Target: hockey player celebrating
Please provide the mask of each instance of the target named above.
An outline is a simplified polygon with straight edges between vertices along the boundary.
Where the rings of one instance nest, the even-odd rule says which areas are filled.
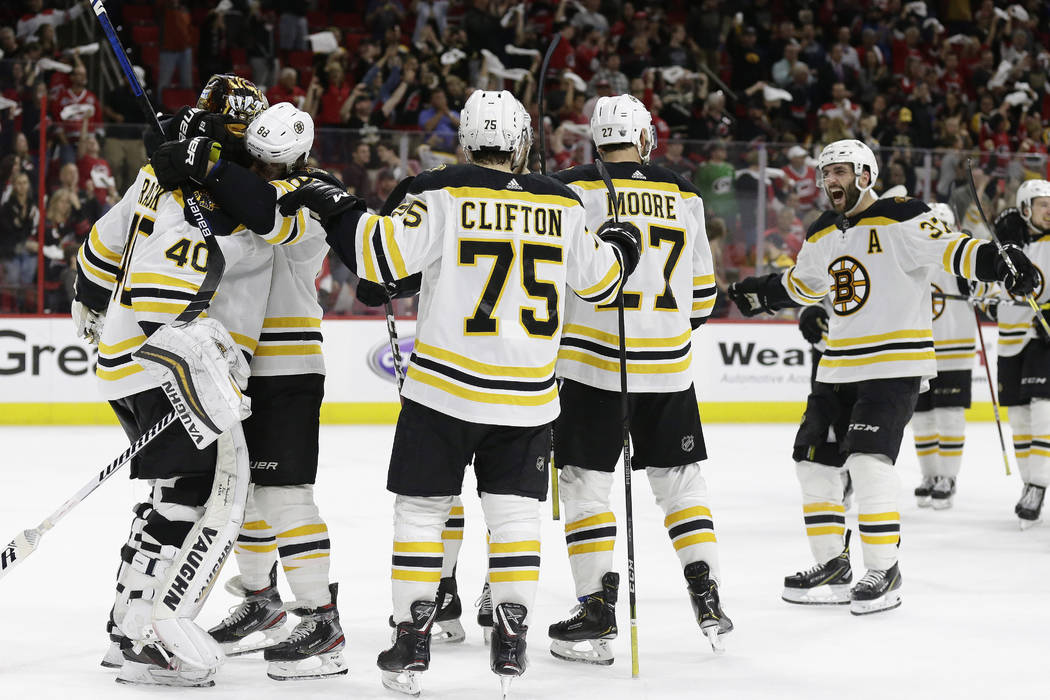
[[[965,440],[965,409],[970,408],[972,371],[976,350],[976,320],[972,306],[965,300],[946,298],[943,294],[970,296],[971,287],[965,279],[938,269],[931,272],[933,335],[937,374],[930,382],[930,389],[919,394],[911,423],[922,479],[914,494],[920,507],[932,507],[938,510],[951,508]],[[929,205],[932,215],[954,229],[957,221],[950,207],[942,202]]]
[[[465,464],[473,463],[489,535],[489,573],[494,621],[489,664],[504,685],[526,670],[525,641],[539,574],[540,500],[546,496],[549,425],[559,412],[554,372],[567,288],[596,304],[612,300],[639,258],[638,232],[632,225],[609,222],[589,234],[581,201],[562,184],[541,175],[512,172],[528,155],[526,111],[509,92],[475,91],[461,112],[460,143],[471,163],[422,173],[413,182],[407,199],[390,218],[366,214],[362,201],[324,183],[299,188],[297,198],[321,216],[333,247],[354,273],[372,282],[388,282],[423,271],[415,348],[404,386],[388,476],[388,489],[395,493],[392,584],[395,631],[393,645],[377,657],[386,687],[412,694],[420,693],[418,673],[428,668],[431,627],[442,565],[442,532],[454,495],[460,494]]]
[[[903,198],[877,200],[871,191],[879,173],[872,150],[857,140],[842,140],[826,145],[818,160],[821,182],[832,206],[812,224],[796,264],[784,272],[742,280],[730,286],[729,295],[745,316],[813,303],[832,295],[827,344],[794,446],[793,456],[802,490],[804,520],[816,566],[785,579],[784,600],[806,604],[849,604],[851,612],[860,616],[900,606],[898,477],[893,468],[905,427],[912,414],[920,387],[937,373],[931,324],[929,270],[939,268],[967,279],[1002,280],[1011,293],[1026,294],[1034,287],[1035,269],[1018,247],[1007,246],[1001,256],[994,245],[955,233],[920,201]],[[853,588],[843,504],[843,482],[832,461],[822,457],[829,452],[847,455],[844,467],[851,475],[859,510],[859,527],[866,573]],[[832,447],[825,443],[831,426],[842,439]],[[1003,257],[1008,257],[1019,274],[1013,277]]]
[[[599,98],[590,122],[592,136],[617,192],[614,204],[595,166],[585,164],[555,175],[583,200],[589,226],[595,227],[615,213],[645,232],[640,263],[624,293],[627,364],[634,469],[645,470],[656,500],[666,515],[664,523],[681,564],[696,620],[716,650],[724,648],[719,638],[734,627],[720,607],[718,588],[720,573],[714,527],[700,462],[707,458],[691,371],[691,333],[710,316],[716,293],[712,258],[706,234],[702,199],[695,188],[670,170],[647,163],[656,140],[650,114],[633,95]],[[608,665],[614,660],[607,641],[618,635],[615,614],[619,577],[611,568],[617,524],[609,501],[613,475],[620,454],[622,425],[616,305],[571,297],[566,304],[566,323],[558,361],[562,410],[555,426],[555,462],[561,466],[559,484],[565,515],[565,535],[578,603],[572,617],[549,626],[552,655],[565,660]]]
[[[999,305],[998,317],[999,339],[997,349],[999,399],[1001,404],[1008,407],[1008,418],[1013,435],[1015,457],[1023,483],[1022,495],[1014,509],[1023,530],[1039,521],[1046,489],[1050,482],[1050,388],[1047,375],[1050,364],[1050,341],[1031,307],[1005,303]],[[1050,294],[1046,282],[1046,271],[1050,269],[1050,182],[1043,180],[1028,180],[1021,184],[1016,193],[1016,208],[1007,209],[997,217],[994,225],[999,238],[1023,245],[1038,270],[1035,295],[1046,317]]]

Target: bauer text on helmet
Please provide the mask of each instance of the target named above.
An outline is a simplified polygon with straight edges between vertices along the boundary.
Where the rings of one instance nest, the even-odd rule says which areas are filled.
[[[474,161],[479,153],[509,153],[511,163],[520,163],[527,154],[531,143],[531,130],[527,112],[521,104],[509,91],[475,91],[468,99],[460,115],[459,138],[460,144],[469,160]]]
[[[628,94],[614,96],[600,97],[595,104],[590,123],[592,138],[596,146],[600,148],[624,144],[631,144],[637,147],[642,162],[648,162],[650,154],[656,143],[656,136],[650,113],[638,99]]]
[[[1016,195],[1016,206],[1024,220],[1040,231],[1044,231],[1050,228],[1047,211],[1050,207],[1050,181],[1044,180],[1027,180],[1018,187]]]
[[[311,116],[306,112],[298,109],[290,103],[285,102],[269,107],[252,121],[246,131],[245,146],[251,156],[265,163],[291,166],[308,157],[314,139],[314,125]]]
[[[848,215],[852,213],[867,193],[873,189],[879,173],[878,165],[873,152],[866,144],[858,140],[848,139],[833,142],[825,147],[818,158],[818,168],[820,175],[818,182],[828,197],[834,209]],[[852,186],[834,177],[836,170],[835,166],[846,166],[852,178]]]

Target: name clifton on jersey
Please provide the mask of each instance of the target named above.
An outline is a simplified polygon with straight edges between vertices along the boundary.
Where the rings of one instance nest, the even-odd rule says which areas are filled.
[[[635,191],[629,190],[625,192],[621,190],[617,194],[617,207],[619,216],[636,216],[640,215],[671,220],[677,220],[677,214],[675,208],[676,200],[674,195],[668,194],[661,194],[648,191]],[[611,195],[606,195],[606,214],[609,218],[614,216]]]
[[[534,206],[526,204],[503,202],[490,202],[465,200],[461,204],[460,223],[464,230],[498,231],[562,237],[562,210],[558,208]]]
[[[178,574],[173,581],[164,599],[164,603],[170,610],[175,611],[190,585],[196,576],[204,556],[216,539],[218,532],[212,528],[203,527],[186,559],[186,562],[180,569]]]

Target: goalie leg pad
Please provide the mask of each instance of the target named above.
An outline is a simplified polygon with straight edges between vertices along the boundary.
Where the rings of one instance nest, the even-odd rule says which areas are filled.
[[[526,611],[532,611],[538,583],[540,562],[540,529],[539,500],[523,496],[485,493],[481,492],[480,496],[490,537],[488,572],[493,610],[503,603],[516,603],[525,606]],[[526,613],[525,626],[529,625],[531,612]]]
[[[717,544],[711,512],[709,508],[706,482],[702,475],[700,463],[695,463],[671,468],[647,468],[646,471],[657,503],[666,515],[664,523],[683,568],[692,563],[702,561],[708,564],[710,578],[717,583],[721,583]]]
[[[153,626],[160,640],[187,666],[200,669],[216,669],[223,659],[221,648],[205,631],[192,622],[203,605],[233,544],[244,518],[244,510],[250,489],[248,453],[242,430],[239,423],[218,437],[216,469],[209,498],[202,515],[186,538],[179,555],[170,567],[168,575],[153,602]],[[176,624],[167,623],[178,619]]]
[[[250,371],[246,361],[227,331],[214,319],[204,318],[179,327],[168,325],[160,327],[133,355],[143,368],[160,384],[196,447],[202,450],[213,442],[224,432],[250,415],[250,399],[242,393]]]
[[[577,599],[602,590],[601,578],[613,568],[613,552],[616,536],[616,519],[611,509],[610,494],[614,476],[613,472],[604,472],[566,465],[559,472],[559,489],[565,515],[565,533],[570,565],[574,580]]]

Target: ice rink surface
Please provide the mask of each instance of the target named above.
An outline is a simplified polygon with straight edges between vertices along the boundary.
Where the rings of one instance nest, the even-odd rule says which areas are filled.
[[[634,480],[641,678],[631,679],[626,585],[621,588],[615,665],[605,668],[566,663],[549,656],[546,625],[565,616],[574,602],[561,524],[551,520],[549,502],[543,505],[543,567],[530,636],[530,669],[512,688],[512,697],[566,700],[666,699],[961,698],[1044,698],[1050,696],[1046,666],[1050,644],[1050,524],[1020,532],[1012,510],[1022,488],[1018,476],[1005,477],[994,424],[970,425],[955,508],[940,512],[917,508],[910,494],[919,477],[909,432],[898,464],[901,477],[903,607],[891,612],[856,619],[845,607],[807,608],[780,601],[782,576],[812,565],[801,520],[799,492],[789,454],[794,425],[711,425],[705,430],[711,458],[705,467],[722,557],[724,608],[736,623],[724,656],[715,657],[693,621],[680,569],[643,475]],[[325,427],[322,431],[318,500],[331,532],[333,579],[340,583],[340,608],[351,675],[332,680],[276,683],[267,678],[261,657],[230,659],[216,676],[216,688],[200,690],[146,689],[118,686],[98,663],[108,644],[103,628],[112,599],[113,579],[133,504],[145,494],[142,487],[117,474],[46,536],[37,552],[0,584],[0,698],[156,698],[193,695],[215,699],[322,698],[398,698],[380,686],[375,655],[389,644],[389,570],[392,496],[383,489],[392,427]],[[21,529],[33,527],[127,445],[119,428],[0,428],[4,456],[0,477],[0,536],[6,542]],[[461,645],[434,647],[431,670],[423,675],[424,698],[470,700],[500,696],[470,605],[480,590],[484,567],[484,529],[471,475],[465,489],[467,528],[458,574],[468,640]],[[218,585],[198,621],[207,628],[223,617],[235,600]],[[620,573],[626,572],[621,479],[617,488],[620,531],[616,560]],[[864,572],[858,543],[853,552],[855,579]],[[220,579],[234,575],[230,562]]]

